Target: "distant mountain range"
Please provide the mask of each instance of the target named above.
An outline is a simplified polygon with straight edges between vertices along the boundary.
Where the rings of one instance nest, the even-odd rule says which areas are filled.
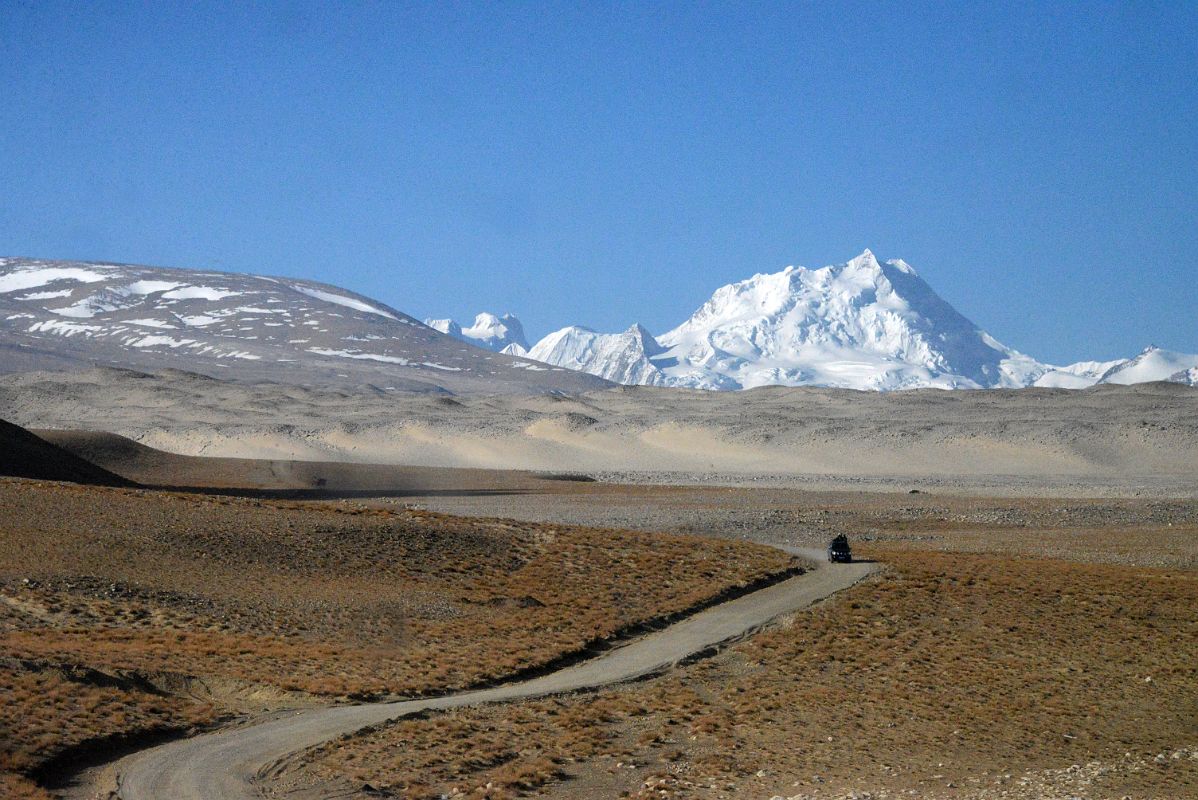
[[[722,287],[681,325],[657,337],[636,323],[621,333],[600,333],[578,326],[562,328],[530,346],[516,316],[482,313],[466,328],[450,319],[417,320],[389,306],[337,287],[305,280],[100,263],[0,258],[0,372],[96,365],[149,369],[174,368],[240,380],[268,380],[282,383],[367,384],[381,390],[490,393],[579,392],[622,383],[732,391],[768,385],[837,387],[859,389],[1045,387],[1082,388],[1099,383],[1131,383],[1160,380],[1198,385],[1198,357],[1151,347],[1132,359],[1053,366],[1008,348],[951,307],[903,260],[881,262],[868,250],[846,263],[815,269],[791,267]]]
[[[1193,385],[1198,356],[1174,353],[1151,347],[1132,359],[1053,366],[1004,346],[940,298],[909,264],[899,259],[881,262],[868,250],[847,262],[814,270],[795,266],[722,287],[684,323],[656,338],[638,323],[619,333],[600,333],[575,325],[551,333],[530,347],[509,337],[484,340],[471,331],[492,332],[496,316],[481,313],[472,329],[460,329],[450,320],[429,321],[453,327],[464,338],[489,347],[492,340],[538,361],[594,374],[616,383],[726,390],[743,389],[766,385],[817,386],[881,390],[930,387],[947,388],[1016,388],[1028,386],[1082,388],[1096,384],[1170,380]],[[510,314],[502,318],[505,329],[523,332],[518,320]]]
[[[525,356],[529,349],[522,325],[516,317],[508,313],[501,317],[485,312],[477,315],[472,326],[464,328],[451,319],[426,319],[425,324],[432,328],[462,341],[490,350],[517,356]]]
[[[482,350],[435,330],[389,306],[337,287],[305,280],[115,264],[0,258],[0,373],[100,365],[146,370],[174,368],[228,379],[316,385],[368,385],[380,391],[503,393],[578,392],[610,386],[608,382],[588,374]]]

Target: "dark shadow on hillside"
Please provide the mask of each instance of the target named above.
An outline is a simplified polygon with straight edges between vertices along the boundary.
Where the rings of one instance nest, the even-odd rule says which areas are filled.
[[[397,489],[266,488],[216,487],[197,487],[166,485],[141,485],[142,489],[212,496],[238,497],[252,499],[291,500],[335,500],[381,498],[427,497],[465,497],[510,496],[530,494],[527,490],[503,489]]]

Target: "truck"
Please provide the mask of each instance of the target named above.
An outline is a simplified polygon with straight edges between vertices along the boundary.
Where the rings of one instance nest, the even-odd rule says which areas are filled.
[[[844,534],[840,534],[833,539],[827,546],[827,551],[828,561],[832,563],[850,563],[852,560],[851,549],[847,538]]]

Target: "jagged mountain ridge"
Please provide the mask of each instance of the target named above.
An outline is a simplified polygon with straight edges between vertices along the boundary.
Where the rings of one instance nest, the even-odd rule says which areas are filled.
[[[997,342],[941,299],[904,260],[881,262],[868,250],[848,262],[816,270],[793,266],[722,287],[684,323],[655,339],[637,325],[644,335],[600,334],[574,327],[558,331],[534,345],[529,356],[623,382],[622,375],[636,375],[643,384],[726,390],[769,385],[812,385],[863,389],[1016,387],[1027,385],[1049,368]]]
[[[1190,369],[1198,366],[1198,355],[1178,353],[1153,346],[1149,346],[1137,356],[1112,366],[1099,379],[1099,383],[1125,385],[1155,381],[1172,381],[1176,376],[1178,382],[1185,382],[1184,374]]]
[[[473,325],[464,328],[453,319],[426,319],[425,324],[434,329],[465,342],[490,350],[516,356],[525,356],[530,349],[521,321],[510,313],[500,316],[487,312],[483,312],[476,315]]]
[[[316,384],[369,384],[383,389],[488,393],[577,392],[617,383],[727,390],[774,384],[826,386],[864,389],[1017,387],[1030,385],[1067,388],[1162,379],[1194,385],[1198,357],[1151,348],[1133,359],[1052,367],[1003,346],[943,301],[901,259],[881,263],[868,251],[846,263],[816,270],[792,267],[722,287],[682,325],[656,339],[639,324],[619,334],[604,334],[571,325],[528,347],[518,318],[484,313],[466,330],[451,320],[432,320],[444,334],[391,307],[334,286],[301,280],[115,264],[0,258],[0,372],[98,365],[146,369],[175,368],[234,379]]]
[[[900,259],[881,262],[868,250],[845,263],[816,269],[793,267],[723,286],[684,323],[655,339],[638,324],[621,334],[602,334],[575,325],[552,333],[533,346],[529,357],[595,374],[616,382],[723,390],[734,390],[766,385],[815,386],[883,390],[911,388],[1017,388],[1027,386],[1082,388],[1101,382],[1162,380],[1198,363],[1198,357],[1159,351],[1157,355],[1103,362],[1082,362],[1062,367],[1045,364],[1003,345],[939,297],[908,263]]]
[[[327,385],[368,384],[383,390],[491,393],[579,392],[610,385],[596,377],[477,348],[441,333],[394,308],[340,288],[307,280],[105,263],[5,258],[0,259],[0,372],[99,365],[147,370],[175,368],[229,379]]]
[[[620,384],[662,386],[673,385],[661,369],[657,359],[665,350],[641,325],[634,325],[620,334],[599,334],[584,327],[572,326],[546,336],[529,351],[528,356],[535,360],[588,372],[597,364],[602,364],[601,374],[606,379]]]

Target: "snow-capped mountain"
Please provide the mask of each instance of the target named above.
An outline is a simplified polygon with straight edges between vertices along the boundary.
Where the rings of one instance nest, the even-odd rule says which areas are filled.
[[[418,391],[526,392],[587,390],[609,385],[596,377],[480,349],[438,332],[392,307],[336,287],[304,280],[114,264],[0,258],[0,372],[91,365],[109,365],[141,369],[175,368],[238,380],[275,380],[288,383],[357,384]],[[510,334],[513,325],[499,321]]]
[[[1169,382],[1182,384],[1195,387],[1198,387],[1198,366],[1196,366],[1176,373],[1168,378]]]
[[[513,314],[505,314],[501,317],[484,311],[476,316],[473,325],[463,328],[453,319],[426,319],[425,324],[441,332],[463,341],[490,350],[516,356],[524,356],[530,349],[521,323]]]
[[[1124,385],[1154,381],[1168,381],[1198,365],[1198,354],[1186,354],[1169,351],[1150,345],[1136,357],[1114,365],[1101,375],[1097,382],[1107,384],[1120,384]]]
[[[1053,367],[1007,348],[949,306],[903,260],[880,262],[868,250],[846,263],[812,270],[795,266],[722,287],[685,322],[656,339],[638,324],[621,333],[605,334],[575,326],[556,331],[529,348],[518,318],[481,313],[467,329],[450,320],[430,320],[430,327],[391,307],[336,287],[304,280],[99,263],[0,258],[0,372],[106,365],[143,369],[175,368],[240,380],[319,384],[369,384],[385,389],[487,393],[576,392],[622,383],[727,390],[779,384],[886,390],[921,387],[962,388],[1039,386],[1081,389],[1094,384],[1169,380],[1193,385],[1198,379],[1198,356],[1150,348],[1133,359]]]
[[[1001,344],[944,302],[903,260],[881,262],[869,250],[843,264],[816,269],[791,267],[722,287],[684,323],[655,339],[638,326],[623,334],[605,335],[571,327],[547,336],[529,352],[533,358],[625,382],[621,375],[633,376],[635,382],[713,389],[737,389],[768,385],[806,385],[885,390],[918,387],[966,388],[1027,386],[1050,368]]]
[[[1098,384],[1120,384],[1124,385],[1156,381],[1166,381],[1195,385],[1194,376],[1198,375],[1198,354],[1185,354],[1164,350],[1155,346],[1149,346],[1136,357],[1103,362],[1087,361],[1063,367],[1054,367],[1036,379],[1033,385],[1040,387],[1071,388],[1084,388]]]
[[[1026,385],[1028,374],[1044,371],[1036,361],[1003,346],[947,304],[902,259],[880,263],[869,249],[846,263],[814,270],[792,267],[723,287],[683,324],[658,338],[679,365],[667,370],[683,380],[707,372],[726,377],[742,388],[766,385],[816,385],[879,389],[931,386],[962,388]]]
[[[666,362],[654,362],[654,358],[659,356],[665,351],[644,327],[635,324],[620,334],[600,334],[580,326],[567,327],[544,337],[527,353],[531,359],[561,366],[577,365],[569,368],[592,373],[616,383],[661,386],[674,385],[662,370]]]
[[[1036,379],[1032,385],[1039,387],[1079,389],[1094,385],[1110,370],[1127,362],[1126,358],[1110,361],[1085,361],[1059,367],[1052,367]]]

